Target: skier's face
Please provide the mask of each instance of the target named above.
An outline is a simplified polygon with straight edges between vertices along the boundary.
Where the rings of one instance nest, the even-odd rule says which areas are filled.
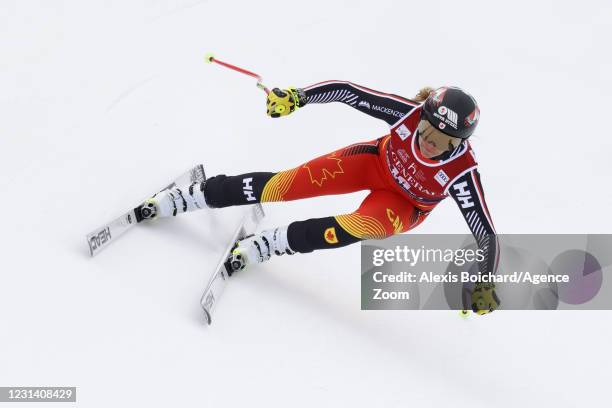
[[[455,148],[461,143],[461,139],[449,136],[443,133],[434,127],[426,120],[421,120],[418,127],[419,133],[419,148],[424,157],[429,158],[435,157]]]

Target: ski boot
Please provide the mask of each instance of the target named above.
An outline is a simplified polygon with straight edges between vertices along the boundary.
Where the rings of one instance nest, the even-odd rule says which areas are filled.
[[[148,199],[141,205],[135,209],[136,214],[139,222],[146,219],[153,219],[174,216],[180,213],[206,208],[207,206],[203,193],[205,182],[199,182],[184,186],[177,186],[175,185],[156,194],[152,197]]]
[[[292,255],[296,253],[289,247],[287,239],[287,227],[280,227],[270,230],[265,230],[258,234],[250,235],[238,241],[226,263],[226,268],[230,274],[236,271],[245,269],[250,265],[260,264],[270,259],[274,255],[281,255],[285,254]]]

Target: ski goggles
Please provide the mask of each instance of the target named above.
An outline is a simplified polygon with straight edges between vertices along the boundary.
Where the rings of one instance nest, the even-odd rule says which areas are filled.
[[[434,147],[442,151],[452,150],[458,147],[461,143],[462,139],[454,137],[447,135],[436,128],[426,119],[422,119],[419,123],[418,127],[419,135],[424,141],[432,143]]]

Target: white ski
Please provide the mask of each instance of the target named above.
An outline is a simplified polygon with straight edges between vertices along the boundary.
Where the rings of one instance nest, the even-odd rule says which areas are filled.
[[[201,299],[201,306],[204,312],[207,323],[210,325],[212,321],[212,315],[214,308],[226,285],[227,281],[233,272],[233,269],[228,261],[237,241],[249,235],[254,233],[259,223],[265,215],[261,204],[256,204],[249,208],[249,210],[233,235],[231,240],[223,254],[213,274],[210,278],[207,284],[206,289]]]
[[[131,209],[115,219],[89,233],[86,237],[89,247],[91,256],[94,256],[113,242],[128,230],[141,221],[140,215],[136,213],[136,208]],[[185,185],[204,181],[206,179],[203,165],[199,164],[188,170],[167,186],[159,190],[160,191],[178,185]],[[144,201],[142,200],[139,205]]]

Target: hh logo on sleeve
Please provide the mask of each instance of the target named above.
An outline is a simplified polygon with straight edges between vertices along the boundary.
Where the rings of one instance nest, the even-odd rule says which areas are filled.
[[[453,186],[456,193],[457,200],[461,202],[461,207],[463,209],[472,207],[475,205],[472,199],[472,196],[468,188],[467,182],[463,182]]]

